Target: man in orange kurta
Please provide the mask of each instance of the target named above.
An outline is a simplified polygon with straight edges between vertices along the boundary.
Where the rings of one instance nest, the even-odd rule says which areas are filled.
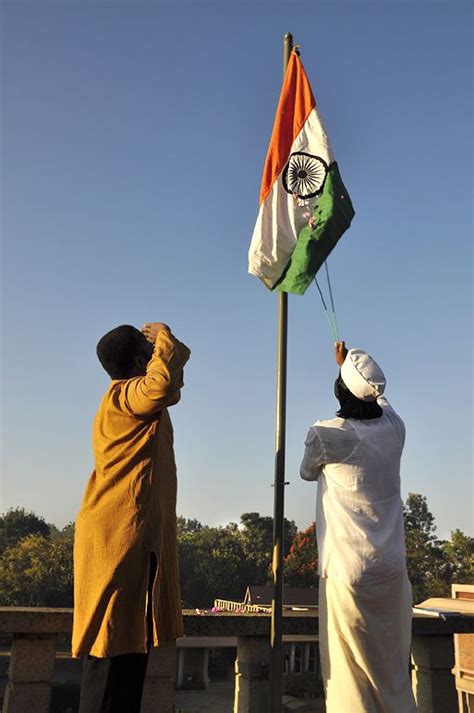
[[[147,657],[150,647],[182,636],[176,531],[176,470],[173,448],[173,431],[167,408],[178,402],[183,384],[183,369],[191,353],[162,323],[149,323],[140,330],[125,324],[106,334],[98,343],[97,352],[100,361],[112,379],[96,414],[93,431],[95,467],[89,480],[76,524],[74,552],[74,619],[71,655],[85,657],[79,713],[139,713]]]

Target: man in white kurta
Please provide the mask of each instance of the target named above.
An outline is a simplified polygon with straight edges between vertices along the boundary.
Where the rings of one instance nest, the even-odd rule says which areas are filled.
[[[400,490],[400,463],[405,437],[404,423],[384,398],[385,378],[380,368],[369,355],[359,349],[345,350],[344,342],[336,344],[336,361],[342,368],[335,388],[341,407],[336,418],[317,422],[309,429],[301,472],[302,479],[318,481],[316,520],[319,560],[319,621],[321,668],[325,690],[327,713],[416,713],[416,706],[410,684],[409,667],[412,603],[411,587],[406,570],[403,512]]]

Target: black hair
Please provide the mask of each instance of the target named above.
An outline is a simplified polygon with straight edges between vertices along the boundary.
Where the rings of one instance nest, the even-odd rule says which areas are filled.
[[[121,379],[128,378],[134,369],[135,361],[135,357],[144,353],[144,348],[146,340],[145,336],[137,329],[130,325],[122,325],[113,329],[104,335],[99,341],[96,348],[97,355],[102,366],[112,379]]]
[[[356,397],[347,387],[340,374],[335,382],[335,395],[340,405],[340,409],[337,411],[336,416],[346,419],[350,418],[360,420],[369,420],[379,418],[383,415],[383,411],[377,401],[364,401]]]

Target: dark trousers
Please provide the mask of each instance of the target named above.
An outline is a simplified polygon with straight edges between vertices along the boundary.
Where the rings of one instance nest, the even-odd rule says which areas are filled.
[[[147,631],[148,647],[148,653],[127,654],[105,658],[100,658],[89,656],[84,658],[79,709],[79,713],[140,713],[141,702],[150,647],[152,639],[152,610],[151,606],[153,585],[157,567],[156,556],[152,553],[150,563],[150,575],[148,587]]]

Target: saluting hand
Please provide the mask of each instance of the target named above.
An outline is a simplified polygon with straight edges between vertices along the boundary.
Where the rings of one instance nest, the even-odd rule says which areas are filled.
[[[153,322],[151,323],[144,323],[141,329],[141,331],[144,335],[148,341],[154,344],[156,339],[157,334],[161,331],[165,330],[170,332],[169,328],[166,324],[158,322]]]
[[[345,341],[339,341],[335,343],[335,359],[337,364],[341,367],[343,364],[347,355],[348,351],[345,346]]]

